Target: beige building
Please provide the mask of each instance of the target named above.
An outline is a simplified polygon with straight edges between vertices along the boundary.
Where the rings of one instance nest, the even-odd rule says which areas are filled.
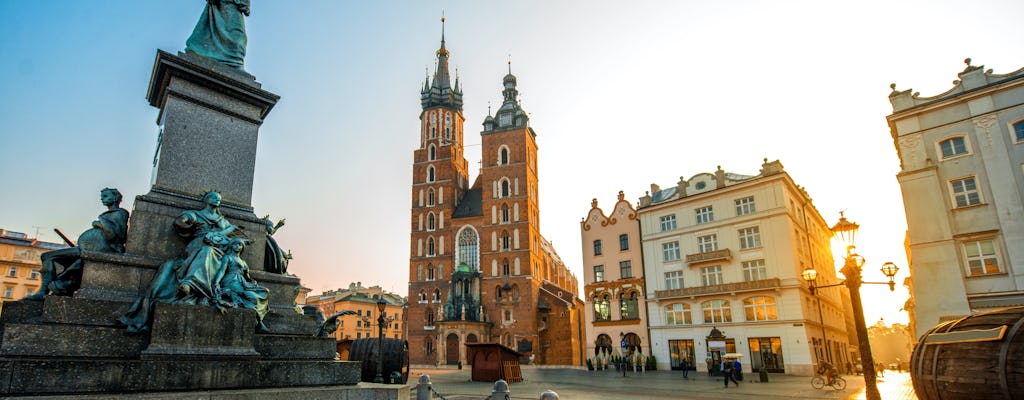
[[[405,338],[405,323],[403,318],[406,304],[406,299],[402,296],[384,291],[380,286],[363,287],[361,282],[351,283],[348,288],[332,290],[316,295],[308,295],[305,300],[307,305],[316,306],[325,317],[329,317],[335,313],[347,310],[356,312],[356,314],[341,316],[338,328],[334,335],[337,341],[376,337],[379,333],[377,303],[381,296],[388,303],[385,307],[385,316],[391,320],[384,329],[384,336],[390,338]]]
[[[600,353],[620,353],[623,342],[628,355],[636,351],[649,356],[651,348],[647,332],[647,311],[644,305],[645,289],[638,216],[636,211],[620,191],[616,202],[607,215],[598,205],[597,199],[593,200],[586,218],[581,221],[581,232],[585,283],[584,290],[586,302],[585,324],[587,357],[591,358]]]
[[[893,91],[889,97],[894,112],[887,119],[900,161],[901,170],[897,176],[902,191],[907,221],[913,303],[911,316],[918,336],[942,321],[1003,307],[1024,305],[1024,204],[1024,69],[1003,75],[972,65],[969,60],[949,91],[930,97],[922,97],[910,90]]]
[[[819,359],[840,366],[851,360],[847,327],[853,324],[848,309],[848,293],[844,287],[823,288],[813,297],[800,275],[806,267],[818,270],[818,285],[838,283],[830,247],[832,232],[804,189],[794,183],[779,161],[766,161],[756,177],[718,171],[682,178],[675,186],[663,189],[653,184],[650,193],[640,199],[639,215],[649,314],[650,338],[659,368],[680,368],[679,361],[685,357],[696,361],[696,369],[705,372],[708,358],[717,366],[723,354],[737,352],[744,355],[744,370],[804,375],[811,375]]]
[[[40,241],[23,233],[0,229],[0,298],[3,302],[19,300],[40,291],[41,279],[40,273],[41,263],[40,255],[45,252],[68,247],[67,245]]]

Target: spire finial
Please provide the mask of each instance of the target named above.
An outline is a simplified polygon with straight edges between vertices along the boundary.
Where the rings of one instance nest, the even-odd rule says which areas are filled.
[[[444,34],[445,32],[445,23],[446,19],[444,15],[444,10],[442,10],[442,15],[441,19],[442,27],[442,43],[444,42],[445,38]]]
[[[509,52],[508,57],[508,62],[507,60],[508,66],[508,73],[511,74],[511,55]]]
[[[492,102],[488,101],[488,115],[489,117],[492,113],[491,108],[491,103]]]

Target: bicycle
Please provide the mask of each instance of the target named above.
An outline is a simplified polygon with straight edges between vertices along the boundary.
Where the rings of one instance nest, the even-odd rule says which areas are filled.
[[[821,375],[816,375],[812,378],[811,383],[812,387],[816,389],[821,389],[826,385],[830,386],[835,390],[842,390],[846,388],[846,380],[839,376],[834,377],[831,383],[827,383],[827,379]]]

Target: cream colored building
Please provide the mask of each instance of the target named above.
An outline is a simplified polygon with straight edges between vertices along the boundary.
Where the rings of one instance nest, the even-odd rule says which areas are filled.
[[[3,302],[19,300],[40,291],[41,279],[40,273],[41,263],[40,255],[45,252],[68,247],[66,245],[40,241],[23,233],[0,229],[0,298]]]
[[[377,337],[379,332],[377,304],[378,298],[382,297],[388,303],[385,307],[385,318],[393,318],[384,329],[384,337],[402,339],[406,337],[404,315],[406,299],[402,296],[384,291],[380,286],[363,287],[361,282],[350,283],[349,288],[332,290],[316,295],[308,295],[305,300],[307,305],[316,306],[327,318],[335,313],[347,310],[356,312],[356,314],[341,316],[335,335],[337,341]]]
[[[968,58],[967,66],[947,92],[930,97],[922,97],[910,90],[893,91],[889,97],[894,112],[887,119],[900,160],[901,170],[897,176],[902,190],[908,226],[908,253],[911,257],[913,312],[916,338],[942,321],[1003,307],[1024,305],[1024,150],[1024,69],[1007,74],[995,74],[981,66],[972,66]]]
[[[805,268],[818,269],[818,285],[837,283],[831,248],[832,233],[807,194],[784,170],[780,162],[765,160],[759,175],[749,176],[717,171],[680,179],[676,186],[663,189],[653,184],[650,193],[640,199],[639,214],[649,313],[650,338],[659,369],[678,368],[678,361],[685,356],[695,360],[698,371],[706,371],[705,359],[711,358],[716,364],[724,353],[738,352],[744,355],[743,366],[745,373],[765,368],[769,372],[811,376],[818,359],[824,359],[839,367],[850,361],[847,313],[848,293],[844,287],[820,289],[818,298],[811,295],[800,275]]]
[[[621,344],[625,343],[627,355],[639,350],[643,355],[651,355],[647,331],[647,311],[644,305],[645,291],[639,227],[637,212],[620,191],[616,202],[608,215],[598,206],[597,198],[593,200],[586,218],[581,221],[581,232],[585,283],[584,290],[586,302],[585,325],[587,358],[592,358],[600,352],[609,353],[621,353]]]

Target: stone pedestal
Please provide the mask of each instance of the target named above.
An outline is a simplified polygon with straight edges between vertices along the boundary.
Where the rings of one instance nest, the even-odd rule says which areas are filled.
[[[255,216],[251,204],[252,186],[258,128],[279,97],[264,90],[251,77],[195,57],[158,52],[147,99],[161,110],[158,122],[162,126],[157,170],[151,192],[137,197],[130,217],[126,255],[81,251],[82,283],[72,297],[48,296],[42,301],[6,302],[0,315],[0,398],[53,395],[63,398],[176,398],[201,396],[223,398],[282,398],[281,393],[304,393],[311,397],[364,399],[354,385],[359,382],[361,366],[359,362],[335,361],[335,339],[315,337],[316,319],[295,312],[294,303],[300,283],[299,277],[263,272],[266,233],[263,222]],[[186,244],[172,228],[181,211],[203,209],[201,197],[212,189],[223,195],[222,213],[252,241],[241,256],[248,264],[254,279],[269,290],[269,312],[263,319],[268,331],[256,333],[256,311],[244,309],[219,310],[211,306],[158,303],[153,309],[151,331],[130,336],[117,320],[147,289],[161,263],[181,257]],[[381,398],[407,398],[408,391],[388,390]]]

